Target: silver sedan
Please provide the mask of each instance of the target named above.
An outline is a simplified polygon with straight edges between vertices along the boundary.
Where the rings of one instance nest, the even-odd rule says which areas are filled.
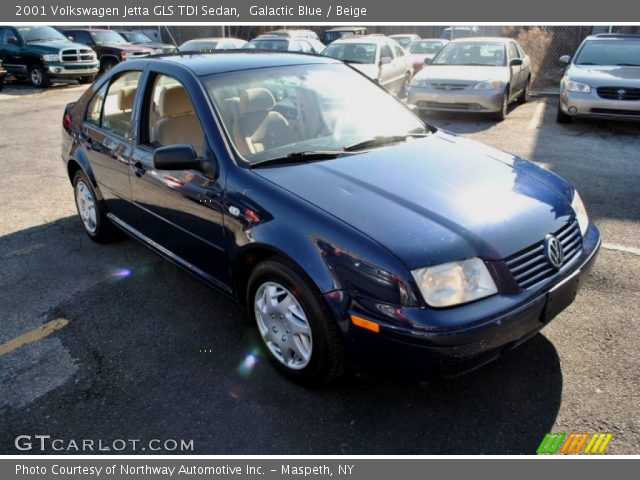
[[[422,111],[447,111],[490,112],[499,120],[504,119],[508,112],[508,106],[512,101],[527,102],[531,77],[531,62],[529,57],[515,40],[497,37],[495,38],[467,38],[451,41],[414,77],[410,87],[408,101]]]

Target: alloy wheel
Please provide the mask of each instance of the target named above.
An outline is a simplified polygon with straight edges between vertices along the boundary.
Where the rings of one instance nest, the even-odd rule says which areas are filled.
[[[87,231],[92,234],[96,232],[97,226],[97,219],[95,199],[89,187],[82,180],[77,183],[75,191],[77,208],[83,223]]]

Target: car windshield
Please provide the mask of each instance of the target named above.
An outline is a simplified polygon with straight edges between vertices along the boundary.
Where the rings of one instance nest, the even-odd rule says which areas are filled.
[[[393,36],[392,39],[394,40],[404,48],[405,48],[411,43],[412,39],[411,37],[405,36]]]
[[[275,39],[259,39],[253,40],[244,45],[242,48],[247,49],[270,50],[288,50],[288,41],[285,39],[273,38]]]
[[[409,46],[409,52],[415,54],[434,54],[438,52],[442,47],[444,42],[436,41],[414,41]]]
[[[66,37],[53,28],[45,26],[41,27],[32,27],[18,27],[17,29],[21,36],[25,42],[44,41],[60,41],[58,40],[69,41]]]
[[[373,64],[375,61],[377,45],[373,43],[364,43],[344,42],[342,43],[333,43],[326,48],[322,53],[322,55],[327,56],[347,62],[369,64]]]
[[[138,32],[126,32],[122,34],[125,38],[127,40],[130,42],[135,43],[148,43],[153,42],[148,36],[142,33]]]
[[[242,158],[251,164],[285,157],[293,154],[308,153],[344,152],[345,148],[378,139],[396,137],[401,141],[408,136],[426,135],[430,131],[411,111],[383,89],[343,64],[317,64],[275,67],[212,75],[204,78],[204,85],[216,108],[229,138]]]
[[[499,43],[475,42],[462,42],[460,43],[449,43],[441,50],[432,61],[432,65],[450,65],[473,66],[506,66],[505,44]]]
[[[219,42],[215,41],[188,41],[180,46],[180,50],[185,51],[193,51],[204,52],[217,49],[216,48]]]
[[[343,38],[355,35],[355,32],[351,30],[341,30],[339,31],[328,31],[324,33],[323,39],[326,43],[330,43],[341,38]]]
[[[627,40],[617,39],[615,40],[592,40],[585,42],[578,55],[575,61],[576,65],[610,65],[633,66],[640,66],[640,40]]]
[[[121,35],[116,32],[112,31],[91,31],[91,34],[96,44],[124,44],[129,43]]]

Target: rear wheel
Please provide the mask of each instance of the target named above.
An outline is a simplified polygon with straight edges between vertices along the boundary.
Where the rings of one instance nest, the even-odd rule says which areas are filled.
[[[521,94],[518,98],[518,103],[521,104],[527,103],[529,100],[529,95],[530,79],[528,79],[525,85],[524,89]]]
[[[257,265],[251,274],[249,280],[247,299],[248,312],[256,323],[267,354],[274,365],[288,377],[297,382],[312,385],[326,384],[340,376],[344,370],[344,356],[342,340],[337,324],[320,297],[315,288],[295,266],[284,259],[269,259]]]
[[[106,211],[98,200],[94,189],[90,181],[80,169],[74,176],[74,187],[76,207],[80,216],[86,233],[93,240],[99,243],[110,243],[120,238],[121,234],[119,230],[110,222],[106,215]]]
[[[51,82],[49,76],[46,72],[42,66],[36,64],[31,67],[29,71],[29,79],[32,85],[37,88],[45,88],[49,87]]]
[[[571,123],[574,119],[569,115],[562,111],[562,109],[558,105],[557,118],[556,116],[557,123]]]

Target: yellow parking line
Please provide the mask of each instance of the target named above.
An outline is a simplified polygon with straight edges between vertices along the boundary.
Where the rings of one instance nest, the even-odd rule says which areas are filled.
[[[25,345],[42,339],[50,335],[54,332],[68,325],[69,321],[63,318],[59,318],[51,321],[35,329],[6,342],[6,343],[0,345],[0,357],[12,351]]]

